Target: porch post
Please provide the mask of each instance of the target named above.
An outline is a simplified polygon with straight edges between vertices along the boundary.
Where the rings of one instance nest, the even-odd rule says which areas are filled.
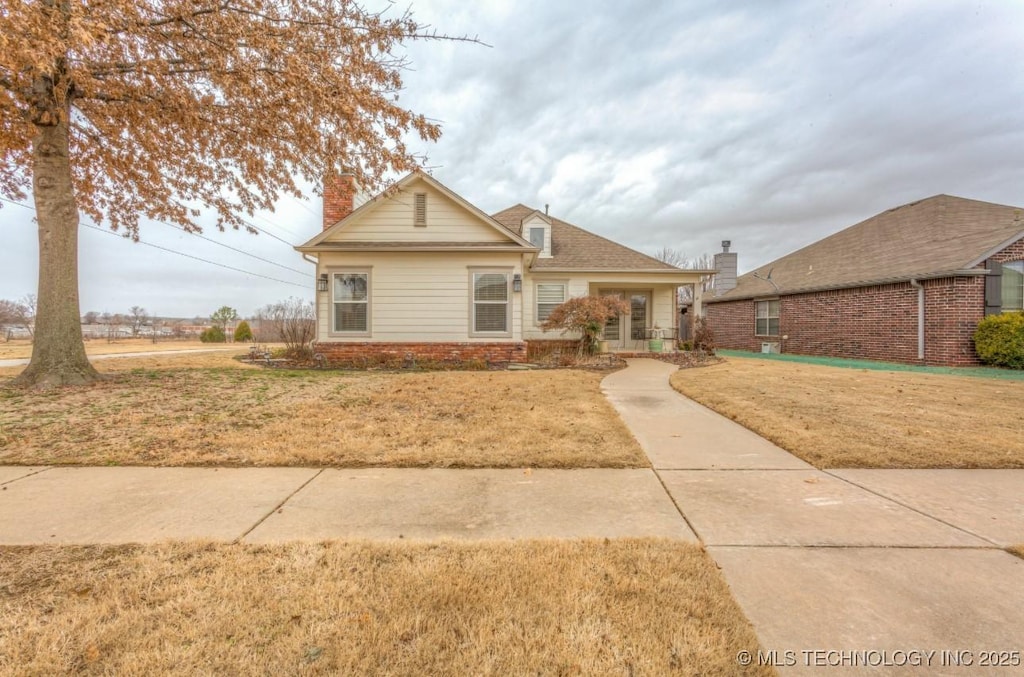
[[[692,336],[696,336],[696,325],[698,318],[700,318],[702,314],[702,284],[698,281],[693,284],[693,306],[692,308],[693,316],[691,320],[692,324]]]

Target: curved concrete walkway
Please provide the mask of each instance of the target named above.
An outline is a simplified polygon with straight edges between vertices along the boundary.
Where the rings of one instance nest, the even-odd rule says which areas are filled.
[[[817,470],[733,422],[676,393],[667,382],[675,366],[639,358],[603,381],[603,389],[651,458],[655,471],[678,507],[720,566],[743,610],[756,628],[767,655],[761,657],[785,673],[870,674],[1024,674],[1024,562],[999,548],[1024,541],[1024,470]],[[991,651],[1005,651],[1006,667],[984,666]]]

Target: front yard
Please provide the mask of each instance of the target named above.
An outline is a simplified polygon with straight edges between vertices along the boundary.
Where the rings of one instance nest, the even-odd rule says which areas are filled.
[[[598,388],[603,374],[573,370],[510,372],[497,371],[404,373],[277,370],[246,367],[216,354],[102,360],[95,364],[110,377],[90,387],[30,393],[13,387],[0,375],[0,464],[312,466],[469,467],[646,467],[647,458]]]
[[[739,668],[735,658],[741,650],[757,652],[757,640],[710,557],[698,545],[656,540],[591,540],[453,544],[296,543],[277,546],[218,545],[189,543],[137,546],[0,548],[0,672],[7,674],[210,674],[258,671],[267,674],[550,674],[554,675],[645,674],[768,675],[770,668]]]
[[[1024,444],[1021,434],[1024,381],[906,372],[875,371],[732,357],[725,363],[701,369],[680,370],[671,377],[673,388],[747,427],[819,468],[1024,468]]]

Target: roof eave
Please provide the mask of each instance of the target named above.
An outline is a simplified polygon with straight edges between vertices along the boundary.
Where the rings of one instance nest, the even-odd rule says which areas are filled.
[[[485,251],[497,251],[517,253],[535,253],[540,250],[534,247],[527,247],[516,244],[501,244],[478,246],[458,246],[412,245],[391,246],[385,245],[363,246],[356,246],[352,244],[330,243],[324,243],[319,245],[309,246],[299,246],[293,247],[298,251],[305,253],[333,252],[337,251],[350,252],[389,252],[414,251],[418,252],[429,251],[472,251],[476,252]]]
[[[989,270],[973,268],[941,271],[923,274],[909,275],[830,285],[792,289],[768,290],[756,293],[746,293],[716,297],[705,297],[705,303],[713,303],[802,294],[898,283],[914,280],[920,281],[953,277],[971,277],[989,275]]]

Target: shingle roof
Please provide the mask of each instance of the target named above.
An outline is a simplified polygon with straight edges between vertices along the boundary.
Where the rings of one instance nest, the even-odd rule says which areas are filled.
[[[977,262],[997,248],[1024,234],[1024,219],[1021,208],[994,204],[946,195],[939,195],[891,209],[845,229],[739,277],[736,288],[707,302],[844,287],[939,276],[975,266]],[[770,270],[770,282],[753,276],[768,277]]]
[[[549,217],[552,223],[552,258],[536,258],[531,269],[608,270],[679,270],[673,266],[553,217]],[[522,220],[537,210],[520,203],[490,216],[496,221],[517,235],[522,235]]]

